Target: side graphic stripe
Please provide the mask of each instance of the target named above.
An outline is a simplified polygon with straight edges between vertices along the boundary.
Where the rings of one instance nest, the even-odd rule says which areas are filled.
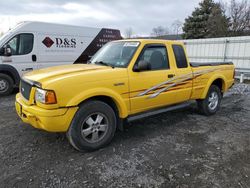
[[[176,86],[181,85],[183,85],[185,81],[186,82],[189,83],[186,81],[192,80],[196,78],[205,74],[213,72],[219,70],[223,70],[227,68],[222,69],[220,68],[211,68],[209,69],[203,70],[190,73],[180,76],[172,78],[168,80],[156,85],[142,92],[135,96],[136,97],[138,97],[146,95],[151,94],[148,98],[149,99],[154,98],[161,94],[163,92],[165,92]],[[153,92],[155,93],[150,93]]]
[[[189,74],[182,76],[172,78],[168,80],[157,85],[152,87],[141,93],[137,95],[137,97],[142,96],[146,94],[151,91],[158,89],[160,87],[170,83],[174,81],[175,80],[183,78],[190,78],[192,75],[192,73],[189,73]]]
[[[181,80],[180,80],[162,89],[148,97],[149,98],[155,98],[156,97],[163,92],[164,92],[173,87],[179,85],[177,84],[181,84],[184,80],[185,81],[192,79],[193,78],[186,78]]]

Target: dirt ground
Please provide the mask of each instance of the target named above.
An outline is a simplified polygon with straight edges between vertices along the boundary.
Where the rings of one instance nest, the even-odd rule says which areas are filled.
[[[14,101],[15,95],[0,98],[0,187],[182,187],[233,187],[246,188],[250,186],[250,85],[242,84],[237,84],[223,99],[221,110],[215,115],[208,118],[197,113],[195,104],[181,110],[166,113],[131,123],[131,127],[124,132],[118,132],[110,145],[100,151],[80,153],[72,148],[63,134],[54,134],[41,131],[21,122],[14,110]]]

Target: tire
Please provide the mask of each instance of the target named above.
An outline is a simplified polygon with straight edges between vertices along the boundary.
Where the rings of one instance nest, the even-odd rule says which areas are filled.
[[[6,74],[0,73],[0,96],[5,96],[11,94],[14,88],[14,82],[12,78]]]
[[[220,89],[215,85],[211,85],[207,94],[206,98],[201,100],[197,100],[197,102],[198,108],[201,114],[209,116],[214,114],[219,110],[222,97],[222,94]]]
[[[94,100],[96,101],[89,101],[80,106],[79,110],[76,113],[73,119],[69,129],[67,132],[67,137],[71,145],[76,149],[80,151],[86,150],[91,151],[99,149],[110,143],[115,133],[117,124],[116,120],[116,116],[114,110],[107,104],[101,101]]]

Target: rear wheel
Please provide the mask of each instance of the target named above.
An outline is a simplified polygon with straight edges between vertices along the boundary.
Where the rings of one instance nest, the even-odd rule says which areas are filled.
[[[212,115],[216,113],[219,110],[222,96],[221,91],[216,85],[211,85],[207,94],[206,98],[201,100],[197,100],[198,108],[201,113],[205,115]]]
[[[5,74],[0,73],[0,96],[10,95],[8,94],[12,93],[14,85],[14,83],[11,77]]]
[[[103,102],[99,101],[88,101],[80,107],[75,116],[67,133],[68,140],[74,148],[80,151],[87,150],[95,150],[100,148],[108,144],[112,139],[115,133],[116,129],[116,116],[114,110],[107,104]]]

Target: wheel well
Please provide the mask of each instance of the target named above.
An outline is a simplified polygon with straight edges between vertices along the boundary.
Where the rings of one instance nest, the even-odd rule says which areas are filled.
[[[9,76],[10,76],[14,83],[15,85],[16,83],[16,81],[14,77],[10,72],[2,70],[1,72],[0,70],[0,73],[5,74]]]
[[[105,96],[95,96],[93,97],[92,97],[86,100],[79,104],[80,105],[85,102],[88,101],[92,100],[96,100],[104,102],[110,106],[114,111],[116,114],[118,118],[119,116],[119,111],[115,102],[111,97]]]
[[[116,115],[117,119],[117,129],[121,131],[125,130],[124,129],[123,125],[124,127],[124,125],[122,120],[119,115],[119,110],[115,102],[111,97],[105,96],[95,96],[93,97],[92,97],[80,103],[79,106],[85,102],[87,101],[96,100],[101,101],[109,105],[114,111]]]
[[[224,90],[224,82],[221,78],[217,78],[219,79],[214,80],[212,84],[212,85],[216,85],[221,91],[222,93]]]

